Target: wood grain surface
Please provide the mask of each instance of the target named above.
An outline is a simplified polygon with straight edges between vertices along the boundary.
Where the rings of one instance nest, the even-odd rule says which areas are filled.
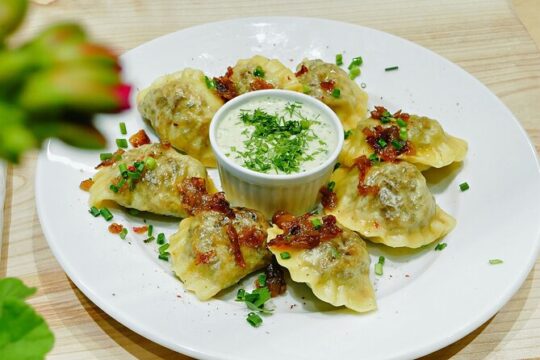
[[[238,17],[262,15],[295,15],[321,17],[364,25],[385,31],[413,41],[436,52],[458,64],[478,78],[508,106],[522,123],[538,150],[540,143],[540,52],[529,34],[538,33],[539,24],[529,19],[539,15],[540,0],[516,0],[517,12],[509,0],[397,1],[389,0],[349,1],[242,1],[226,1],[58,0],[48,5],[33,5],[30,16],[16,41],[23,40],[49,22],[68,19],[82,22],[95,38],[123,52],[158,36],[197,24]],[[187,359],[136,334],[115,321],[88,300],[68,279],[53,256],[44,238],[35,210],[34,183],[36,153],[27,155],[20,167],[9,167],[0,264],[0,277],[16,276],[40,290],[30,301],[47,320],[56,336],[56,343],[49,359]],[[507,359],[540,358],[540,261],[507,305],[494,317],[474,332],[452,345],[426,357],[426,359],[481,359],[488,358]],[[519,13],[528,15],[528,32],[518,17]]]

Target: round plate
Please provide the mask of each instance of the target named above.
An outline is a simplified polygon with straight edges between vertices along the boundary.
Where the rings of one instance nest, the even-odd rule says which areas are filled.
[[[36,180],[36,202],[43,230],[52,250],[69,277],[91,300],[118,321],[138,333],[171,349],[200,358],[225,359],[326,358],[415,358],[434,351],[459,339],[493,316],[519,288],[534,264],[539,249],[540,173],[534,149],[516,118],[489,90],[462,69],[432,52],[410,42],[382,32],[354,25],[310,18],[271,17],[242,19],[197,26],[158,38],[121,56],[126,79],[138,89],[148,86],[156,77],[187,67],[203,69],[208,75],[222,74],[239,59],[259,54],[278,59],[291,68],[304,58],[320,58],[333,63],[336,53],[343,53],[346,65],[355,56],[363,56],[362,74],[356,81],[365,84],[370,97],[370,106],[381,104],[392,110],[400,109],[438,119],[447,131],[469,141],[469,152],[464,164],[427,172],[428,182],[440,206],[457,219],[457,226],[444,240],[448,245],[444,251],[434,251],[434,245],[416,251],[394,250],[381,246],[370,245],[372,260],[382,253],[387,258],[383,276],[374,278],[379,309],[366,315],[332,307],[315,300],[306,285],[290,285],[287,295],[273,300],[276,309],[259,328],[253,328],[244,320],[248,312],[244,304],[234,301],[235,287],[209,302],[201,302],[184,290],[180,281],[174,277],[168,264],[157,259],[156,244],[145,244],[131,232],[124,241],[108,232],[104,218],[93,218],[88,212],[88,194],[78,189],[80,181],[93,175],[99,153],[75,149],[55,141],[49,142],[39,159]],[[97,122],[111,141],[110,151],[114,150],[114,139],[120,137],[118,122],[125,121],[130,134],[146,126],[135,109],[119,115],[102,117]],[[174,233],[179,220],[153,216],[147,220],[167,235]],[[115,221],[132,227],[143,223],[143,218],[129,215],[121,209],[115,209]],[[462,193],[457,185],[466,181],[471,189]],[[502,258],[503,264],[490,266],[489,259]],[[253,282],[247,279],[242,285],[251,290]],[[398,65],[400,70],[386,72],[385,68]]]

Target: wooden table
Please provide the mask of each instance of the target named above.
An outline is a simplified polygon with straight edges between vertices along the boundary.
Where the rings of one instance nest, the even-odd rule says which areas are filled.
[[[58,0],[48,6],[34,6],[18,40],[24,39],[48,22],[64,19],[73,19],[84,23],[95,37],[123,52],[158,36],[197,24],[237,17],[261,15],[294,15],[322,17],[360,24],[389,32],[421,44],[458,64],[486,84],[518,117],[536,146],[540,150],[540,53],[530,34],[540,42],[540,2],[536,0],[516,0],[515,4],[529,30],[524,27],[509,0],[395,1],[391,0],[347,1],[247,1],[186,1],[96,0],[90,1]],[[182,359],[186,358],[139,336],[111,318],[93,304],[71,283],[54,258],[45,241],[36,213],[34,201],[34,182],[36,154],[29,154],[22,165],[8,169],[8,183],[0,267],[0,276],[18,276],[31,286],[37,286],[40,292],[30,301],[46,319],[56,336],[56,343],[49,359],[106,359],[153,358]],[[454,344],[425,358],[523,358],[540,357],[540,260],[519,291],[499,313],[471,334]]]

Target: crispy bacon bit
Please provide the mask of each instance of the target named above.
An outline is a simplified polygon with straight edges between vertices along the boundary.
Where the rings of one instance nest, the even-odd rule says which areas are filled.
[[[162,149],[165,150],[170,149],[171,147],[171,146],[170,142],[162,140],[161,139],[160,144]]]
[[[216,90],[219,96],[226,101],[230,100],[238,95],[236,87],[231,79],[233,73],[233,69],[229,66],[225,75],[220,77],[214,77],[213,79],[216,85]]]
[[[399,110],[393,114],[390,114],[388,110],[385,107],[381,106],[375,106],[375,110],[371,111],[371,117],[374,119],[379,120],[384,117],[388,118],[389,117],[394,117],[392,118],[397,119],[399,118],[405,121],[408,121],[410,116],[408,113],[404,113],[403,114],[401,110]]]
[[[148,230],[148,226],[146,225],[138,227],[133,227],[133,231],[138,234],[142,234],[147,232]]]
[[[231,246],[231,250],[233,253],[235,259],[236,265],[240,267],[245,268],[246,265],[241,251],[239,241],[238,234],[233,224],[230,223],[226,225],[226,230]]]
[[[206,264],[210,263],[213,259],[215,255],[215,251],[213,250],[208,251],[203,253],[198,252],[196,255],[195,260],[195,264],[197,265],[202,264]]]
[[[400,138],[400,131],[398,126],[392,125],[386,128],[378,124],[374,129],[364,128],[362,131],[366,138],[367,143],[369,144],[383,161],[391,162],[395,162],[398,156],[404,153],[412,154],[413,150],[412,146],[409,141],[402,141]],[[402,146],[398,149],[393,144],[394,142]]]
[[[337,201],[337,197],[336,193],[327,188],[329,187],[327,186],[323,186],[319,191],[321,195],[321,203],[324,208],[330,210],[335,208]]]
[[[238,236],[239,244],[249,247],[253,248],[257,248],[261,247],[264,243],[266,236],[265,232],[254,226],[247,228],[243,229]]]
[[[123,149],[118,149],[113,155],[111,158],[103,161],[94,168],[97,169],[98,169],[102,167],[110,166],[116,162],[116,161],[120,160],[122,156],[125,152]]]
[[[119,234],[121,233],[123,229],[123,225],[115,223],[112,223],[108,228],[109,232],[113,234]]]
[[[365,178],[368,172],[372,165],[372,162],[364,155],[356,159],[354,165],[358,168],[359,172],[359,179],[357,188],[359,194],[364,196],[369,195],[377,195],[379,190],[379,186],[371,186],[365,185]]]
[[[250,90],[253,91],[268,89],[274,89],[274,86],[271,84],[260,78],[255,78],[250,84]]]
[[[151,142],[151,140],[143,129],[141,129],[136,133],[132,135],[129,139],[130,144],[134,147],[136,148],[143,145],[152,143]]]
[[[282,248],[311,249],[317,247],[322,242],[330,240],[339,235],[343,231],[337,226],[336,219],[333,215],[323,216],[320,228],[316,229],[311,220],[312,214],[308,213],[298,217],[282,211],[278,211],[272,218],[272,222],[285,232],[268,242],[270,246]]]
[[[328,92],[330,92],[334,90],[335,86],[335,82],[333,80],[329,80],[327,81],[323,81],[320,83],[320,87],[324,90]]]
[[[267,266],[265,270],[266,278],[266,285],[270,291],[272,297],[276,297],[286,292],[287,287],[286,282],[284,278],[284,274],[283,270],[276,260],[275,256],[272,257],[272,262]]]
[[[94,182],[90,177],[89,179],[83,180],[80,184],[80,189],[85,191],[89,191],[92,186],[94,183]]]
[[[178,189],[182,197],[181,203],[184,208],[190,215],[194,215],[201,211],[208,210],[212,210],[220,212],[231,219],[235,219],[235,213],[231,208],[229,202],[226,200],[223,192],[216,193],[211,195],[207,192],[205,181],[203,178],[193,177],[184,180]]]
[[[308,72],[308,68],[303,64],[302,63],[300,70],[298,70],[295,74],[296,77],[299,77]]]

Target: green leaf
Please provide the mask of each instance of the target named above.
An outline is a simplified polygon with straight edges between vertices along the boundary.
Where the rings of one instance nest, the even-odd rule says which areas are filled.
[[[54,337],[43,318],[35,312],[33,308],[24,302],[24,299],[33,294],[37,289],[25,286],[23,282],[14,278],[5,278],[0,281],[0,359],[11,360],[31,360],[44,359],[46,354],[52,349],[54,342]]]

